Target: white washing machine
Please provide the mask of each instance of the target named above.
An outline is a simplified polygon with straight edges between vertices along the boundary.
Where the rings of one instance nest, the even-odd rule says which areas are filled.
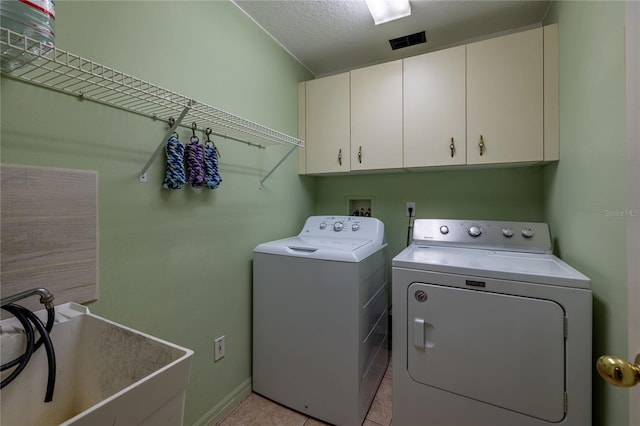
[[[540,426],[544,425],[591,426],[591,376],[592,297],[589,279],[552,254],[548,225],[539,223],[424,219],[415,221],[412,244],[392,260],[392,318],[393,426]]]
[[[343,216],[311,216],[298,236],[261,244],[254,249],[253,262],[253,391],[307,415],[335,425],[361,425],[384,374],[388,361],[388,284],[386,268],[386,246],[383,223],[375,218]]]

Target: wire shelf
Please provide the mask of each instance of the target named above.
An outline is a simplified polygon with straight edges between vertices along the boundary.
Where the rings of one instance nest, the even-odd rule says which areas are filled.
[[[262,148],[275,144],[289,144],[301,147],[305,144],[299,139],[239,117],[154,84],[132,76],[14,32],[0,26],[0,46],[2,54],[2,75],[54,90],[155,119],[167,120],[171,117],[178,117],[188,107],[181,125],[190,129],[192,123],[196,123],[198,130],[212,129],[213,134]]]

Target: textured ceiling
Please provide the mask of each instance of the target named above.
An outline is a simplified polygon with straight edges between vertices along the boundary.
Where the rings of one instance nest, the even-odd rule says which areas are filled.
[[[540,26],[551,1],[444,1],[410,0],[412,15],[406,18],[375,26],[364,0],[233,0],[236,5],[250,17],[316,76],[324,76],[365,66],[436,50],[486,38],[489,36],[524,28]],[[426,30],[427,43],[392,51],[387,40]]]

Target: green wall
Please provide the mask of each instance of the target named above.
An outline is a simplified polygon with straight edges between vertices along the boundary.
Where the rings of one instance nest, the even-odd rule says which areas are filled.
[[[94,170],[99,171],[100,299],[89,307],[95,313],[195,350],[186,406],[185,425],[194,424],[251,377],[251,250],[259,243],[297,233],[313,208],[314,180],[297,176],[295,156],[291,156],[258,190],[258,182],[284,155],[290,147],[272,146],[263,151],[231,141],[215,138],[221,153],[221,173],[224,180],[219,190],[165,190],[160,187],[164,176],[164,155],[159,156],[149,171],[149,183],[138,183],[137,175],[168,129],[164,123],[10,80],[2,77],[1,162]],[[59,47],[291,135],[297,135],[297,83],[312,76],[229,1],[92,2],[57,1],[56,43]],[[213,364],[213,339],[224,334],[226,338],[226,358]],[[188,138],[189,130],[181,129],[181,140]]]
[[[557,250],[564,259],[592,279],[594,309],[593,360],[606,353],[622,355],[627,354],[627,287],[626,216],[615,216],[615,211],[624,211],[626,207],[626,176],[624,36],[625,2],[561,2],[554,3],[548,16],[548,23],[559,22],[560,60],[560,137],[561,159],[558,164],[544,167],[545,217],[555,231]],[[611,426],[628,426],[628,391],[604,384],[594,371],[593,388],[594,425]]]
[[[443,218],[470,219],[543,221],[542,170],[538,167],[475,170],[462,170],[409,173],[368,174],[364,175],[319,177],[316,182],[316,213],[321,214],[348,214],[348,198],[373,198],[373,215],[383,221],[389,246],[388,252],[391,259],[406,246],[408,219],[405,215],[406,202],[412,201],[416,203],[416,218]]]

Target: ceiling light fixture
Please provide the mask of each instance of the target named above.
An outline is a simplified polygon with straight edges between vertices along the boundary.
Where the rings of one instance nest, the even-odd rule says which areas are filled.
[[[411,8],[408,0],[365,0],[368,8],[374,20],[375,25],[378,25],[405,17],[411,15]]]

